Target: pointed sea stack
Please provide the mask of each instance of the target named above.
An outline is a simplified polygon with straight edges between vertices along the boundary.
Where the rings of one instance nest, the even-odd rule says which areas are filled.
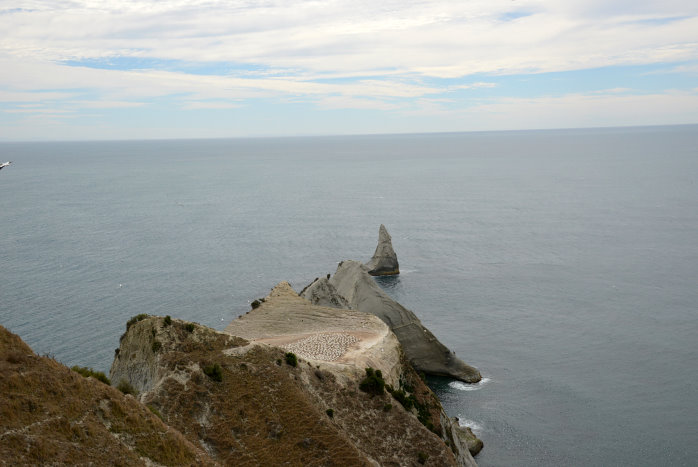
[[[368,268],[368,273],[373,276],[391,275],[395,275],[399,274],[399,266],[396,253],[393,249],[390,234],[382,223],[379,229],[379,235],[378,244],[371,260],[364,265]]]

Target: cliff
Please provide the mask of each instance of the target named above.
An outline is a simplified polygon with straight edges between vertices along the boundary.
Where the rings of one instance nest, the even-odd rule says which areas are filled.
[[[0,465],[89,464],[97,462],[101,465],[213,465],[214,461],[177,431],[168,426],[146,407],[130,396],[126,396],[116,389],[93,378],[86,378],[51,358],[38,356],[17,336],[0,326]]]
[[[316,281],[304,290],[303,295],[314,302],[328,301],[324,294],[329,291],[342,297],[353,309],[372,314],[378,317],[389,326],[400,342],[408,359],[417,371],[422,371],[427,374],[446,376],[472,383],[479,381],[481,376],[478,370],[461,361],[424,326],[414,313],[389,297],[376,283],[368,273],[368,267],[356,261],[343,261],[338,267],[334,276],[325,284],[320,280]]]
[[[287,283],[280,283],[259,306],[230,324],[224,333],[177,320],[149,317],[132,324],[124,336],[110,374],[115,383],[122,379],[141,390],[139,400],[159,410],[165,421],[218,462],[239,465],[411,465],[475,466],[474,462],[452,421],[445,414],[438,400],[407,362],[397,340],[384,323],[372,315],[354,311],[313,306],[294,292]],[[389,391],[366,390],[366,366],[374,369],[372,381],[381,381]]]

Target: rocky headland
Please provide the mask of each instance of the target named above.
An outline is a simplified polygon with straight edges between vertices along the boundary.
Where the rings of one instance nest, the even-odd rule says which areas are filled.
[[[397,270],[397,258],[390,242],[390,238],[385,227],[381,224],[378,246],[373,260],[366,264],[349,260],[340,263],[334,275],[329,278],[316,279],[301,292],[301,296],[316,304],[339,308],[348,308],[375,315],[388,325],[400,342],[408,359],[415,369],[429,375],[446,376],[470,383],[480,382],[481,376],[478,370],[462,361],[444,345],[426,328],[412,311],[404,307],[385,293],[371,276],[371,268],[378,264],[375,260],[379,251],[385,252],[388,245]]]
[[[333,277],[317,279],[299,295],[284,281],[277,285],[247,313],[231,322],[223,332],[177,319],[139,314],[128,320],[108,376],[73,371],[51,358],[36,356],[19,338],[0,327],[0,464],[209,465],[255,466],[259,465],[476,466],[473,456],[483,447],[481,441],[445,413],[439,401],[418,372],[449,376],[468,382],[480,380],[479,372],[459,360],[426,329],[412,313],[383,293],[370,275],[373,266],[344,260]],[[377,255],[388,234],[382,225]],[[394,272],[399,271],[393,246]]]

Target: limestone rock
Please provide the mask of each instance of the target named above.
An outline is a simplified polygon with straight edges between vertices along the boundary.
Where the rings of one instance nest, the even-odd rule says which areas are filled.
[[[346,299],[337,292],[334,286],[330,283],[328,278],[323,277],[315,280],[301,291],[299,295],[313,304],[318,306],[329,307],[340,309],[352,309]]]
[[[329,281],[340,295],[344,297],[352,308],[364,312],[377,316],[386,323],[395,334],[400,342],[408,359],[417,371],[422,371],[427,374],[446,376],[470,383],[478,382],[481,378],[479,371],[461,361],[428,330],[413,313],[391,298],[380,288],[368,273],[368,267],[356,261],[343,261],[339,265],[335,274]]]
[[[463,442],[452,434],[455,429],[437,399],[408,363],[395,336],[381,320],[367,313],[314,306],[300,297],[284,282],[275,287],[258,308],[235,320],[222,332],[178,320],[148,317],[131,326],[124,337],[114,363],[122,374],[136,378],[130,384],[147,388],[140,395],[140,401],[157,410],[168,425],[178,430],[193,444],[199,446],[218,463],[231,465],[334,465],[340,460],[342,465],[415,465],[423,452],[433,465],[472,467],[476,465]],[[391,394],[371,395],[357,389],[367,366],[382,370],[387,384],[408,384],[416,401],[428,410],[429,423],[419,420],[413,410],[406,410]],[[297,365],[286,364],[284,343],[307,343],[304,339],[313,338],[312,345],[328,337],[353,336],[356,340],[331,340],[330,344],[347,344],[345,353],[337,359],[298,355]],[[130,365],[151,367],[152,378],[127,370]],[[227,333],[243,334],[245,339]]]
[[[364,369],[370,367],[381,370],[390,384],[399,384],[399,364],[401,349],[398,340],[385,323],[373,315],[353,310],[318,306],[299,296],[286,281],[275,286],[259,307],[233,321],[226,327],[225,332],[258,343],[273,345],[295,353],[317,366],[344,374],[345,378],[363,377]],[[341,299],[338,303],[346,303],[323,278],[327,286],[322,289]],[[311,290],[320,291],[309,287],[305,291]],[[324,301],[325,295],[318,300]]]
[[[369,274],[374,276],[389,275],[394,275],[399,274],[399,266],[396,253],[393,249],[392,244],[391,237],[383,224],[381,224],[379,230],[378,244],[372,259],[366,265]]]
[[[473,433],[470,427],[464,426],[460,426],[457,418],[454,418],[452,423],[456,430],[458,437],[466,444],[469,451],[472,456],[476,456],[482,449],[484,445],[482,441]]]

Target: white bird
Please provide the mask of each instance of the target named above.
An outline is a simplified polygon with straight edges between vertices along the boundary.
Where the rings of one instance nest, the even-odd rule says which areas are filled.
[[[11,161],[10,161],[0,164],[0,169],[2,169],[8,166],[13,162]]]

